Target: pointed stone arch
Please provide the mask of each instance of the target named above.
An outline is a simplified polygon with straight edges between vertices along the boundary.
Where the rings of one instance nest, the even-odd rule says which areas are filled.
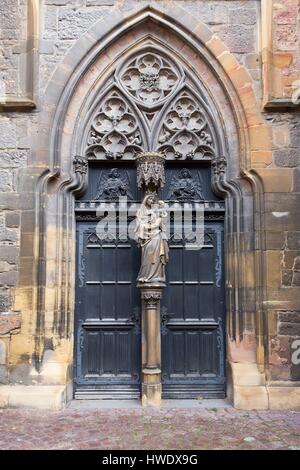
[[[27,183],[24,188],[32,197],[33,215],[29,232],[33,235],[29,252],[24,237],[21,245],[20,278],[17,294],[16,307],[22,310],[22,333],[13,339],[16,350],[18,342],[26,340],[28,345],[28,368],[35,371],[41,384],[51,384],[60,387],[61,399],[65,401],[71,378],[74,295],[74,194],[81,192],[86,184],[87,165],[81,151],[82,137],[86,128],[80,118],[88,109],[97,89],[110,77],[112,64],[117,64],[124,53],[130,55],[151,41],[173,53],[199,77],[201,87],[214,97],[214,112],[224,136],[224,152],[213,160],[213,183],[216,191],[226,198],[227,213],[226,226],[226,264],[228,327],[228,360],[233,364],[245,361],[264,371],[263,258],[263,241],[261,216],[263,212],[262,189],[260,179],[251,166],[251,161],[259,151],[268,149],[269,136],[254,95],[251,77],[222,43],[207,27],[190,15],[175,2],[152,3],[141,8],[129,10],[125,13],[116,9],[97,23],[78,40],[55,71],[45,93],[39,128],[39,137],[27,175]],[[240,397],[234,376],[233,381],[237,401]],[[28,375],[28,384],[33,385],[33,376]],[[32,267],[28,268],[28,258],[33,259]]]

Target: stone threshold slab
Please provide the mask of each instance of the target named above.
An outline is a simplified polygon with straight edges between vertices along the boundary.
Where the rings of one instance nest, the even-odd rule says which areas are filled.
[[[94,400],[73,400],[66,406],[71,409],[83,410],[94,409],[136,409],[142,407],[140,400]],[[232,408],[232,404],[228,400],[222,399],[214,399],[192,400],[185,399],[181,400],[175,400],[162,400],[160,408],[167,408],[172,409],[176,408],[182,409],[193,408],[198,409],[227,408]]]

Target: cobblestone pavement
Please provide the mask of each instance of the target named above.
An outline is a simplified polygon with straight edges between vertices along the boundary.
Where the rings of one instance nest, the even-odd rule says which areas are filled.
[[[120,409],[86,408],[75,408],[71,407],[59,412],[49,411],[6,409],[0,411],[0,449],[81,449],[132,450],[136,449],[157,450],[244,449],[300,449],[300,412],[282,411],[240,411],[230,408],[164,408],[159,409],[127,408]]]

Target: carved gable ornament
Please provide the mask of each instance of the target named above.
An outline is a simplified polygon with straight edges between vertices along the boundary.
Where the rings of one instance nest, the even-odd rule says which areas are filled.
[[[210,112],[195,83],[180,65],[176,63],[159,50],[149,47],[147,51],[140,51],[119,65],[110,79],[109,90],[101,98],[90,120],[85,153],[87,158],[94,160],[117,159],[131,160],[144,151],[156,151],[162,153],[168,159],[183,159],[208,160],[215,159],[218,153],[217,149],[216,134]]]

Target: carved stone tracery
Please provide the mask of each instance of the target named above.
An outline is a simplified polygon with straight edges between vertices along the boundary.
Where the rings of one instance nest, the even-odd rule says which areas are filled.
[[[141,152],[142,139],[141,134],[137,120],[130,107],[116,89],[101,102],[96,114],[93,119],[87,141],[87,154],[88,158],[106,159],[119,159],[126,155],[132,158],[136,152]]]
[[[160,130],[158,140],[158,147],[159,151],[163,151],[172,155],[176,158],[192,159],[196,157],[200,159],[204,157],[213,157],[215,152],[212,136],[207,117],[200,105],[192,95],[187,91],[183,91],[175,101],[170,103],[169,107]]]
[[[167,159],[215,159],[218,154],[218,148],[211,118],[205,106],[201,101],[201,95],[182,68],[159,51],[153,49],[146,52],[137,54],[117,68],[112,78],[114,87],[101,101],[91,120],[90,129],[87,140],[86,154],[89,159],[133,159],[142,151],[156,151],[164,154]]]
[[[148,107],[162,103],[170,94],[175,88],[180,79],[179,70],[169,61],[157,53],[147,52],[133,59],[130,63],[125,65],[121,71],[119,80],[121,84],[126,90],[138,103]]]

